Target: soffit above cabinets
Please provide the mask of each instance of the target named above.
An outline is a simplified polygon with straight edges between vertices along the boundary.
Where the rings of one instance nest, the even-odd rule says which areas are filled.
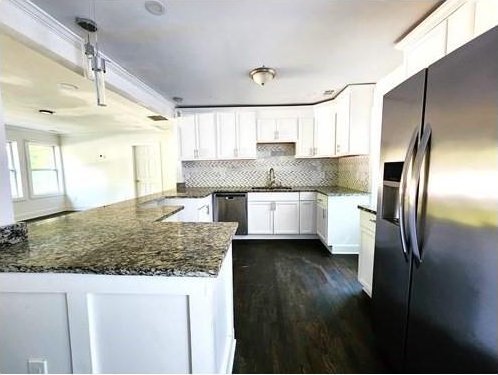
[[[152,131],[167,127],[168,121],[155,122],[146,117],[157,114],[107,89],[107,107],[97,107],[96,102],[94,83],[89,80],[4,34],[0,34],[0,48],[3,52],[0,56],[0,88],[2,96],[5,124],[47,131],[60,134]],[[39,114],[40,109],[55,111],[54,115]]]
[[[402,63],[402,53],[394,48],[395,43],[439,4],[440,0],[389,0],[377,1],[355,0],[174,0],[162,1],[166,7],[165,14],[158,17],[147,12],[142,0],[122,0],[118,1],[96,1],[95,19],[99,26],[99,41],[103,51],[140,79],[166,97],[183,97],[183,106],[224,105],[260,105],[309,103],[324,100],[323,91],[332,89],[338,92],[347,84],[377,81]],[[54,0],[33,0],[33,2],[72,30],[81,34],[74,22],[76,16],[91,17],[93,0],[68,1]],[[278,72],[276,78],[263,87],[254,84],[248,75],[250,69],[262,65],[274,67]]]

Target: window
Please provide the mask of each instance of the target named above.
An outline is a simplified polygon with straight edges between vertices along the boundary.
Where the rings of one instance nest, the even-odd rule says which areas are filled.
[[[35,196],[54,195],[62,192],[62,185],[59,150],[57,146],[51,145],[47,145],[36,143],[28,143],[28,153],[29,167],[31,175],[31,182],[32,194]]]
[[[19,156],[17,145],[17,142],[13,141],[8,141],[6,144],[6,149],[7,153],[9,174],[11,190],[11,194],[13,199],[18,199],[23,197],[21,177],[20,173]]]

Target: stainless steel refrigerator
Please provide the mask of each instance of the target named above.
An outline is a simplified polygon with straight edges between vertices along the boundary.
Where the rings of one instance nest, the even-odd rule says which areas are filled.
[[[417,372],[463,372],[496,373],[498,369],[497,324],[498,268],[498,29],[495,27],[409,79],[385,95],[383,105],[381,164],[382,183],[379,189],[378,198],[372,304],[374,329],[379,349],[394,371]]]

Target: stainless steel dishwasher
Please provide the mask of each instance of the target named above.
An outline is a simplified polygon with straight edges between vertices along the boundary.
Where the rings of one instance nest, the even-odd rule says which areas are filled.
[[[237,235],[245,235],[248,233],[247,218],[247,193],[215,193],[214,198],[214,221],[219,222],[238,222],[238,228],[236,232]]]

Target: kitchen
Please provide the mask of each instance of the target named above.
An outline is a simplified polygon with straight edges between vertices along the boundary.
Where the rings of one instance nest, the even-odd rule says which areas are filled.
[[[366,39],[360,62],[344,64],[339,83],[332,84],[332,72],[297,79],[299,68],[267,67],[255,57],[246,72],[230,82],[226,64],[241,63],[230,57],[210,76],[204,63],[216,70],[224,49],[239,51],[236,40],[227,35],[213,45],[213,55],[188,69],[146,80],[165,60],[180,69],[172,50],[147,63],[139,33],[154,39],[152,28],[166,22],[180,22],[185,14],[219,18],[218,36],[232,26],[227,20],[251,9],[250,3],[223,4],[226,15],[216,15],[214,3],[196,11],[197,2],[138,1],[128,10],[94,1],[62,6],[56,0],[21,1],[1,0],[0,7],[3,118],[0,141],[7,143],[7,154],[2,154],[1,205],[2,242],[0,254],[0,322],[4,335],[0,357],[0,372],[160,373],[211,372],[492,372],[496,367],[496,240],[496,213],[490,212],[495,196],[496,162],[496,135],[492,130],[496,120],[496,57],[488,46],[496,44],[497,4],[491,0],[468,0],[388,2],[316,2],[310,7],[270,8],[257,22],[272,24],[272,8],[282,10],[282,25],[302,28],[303,19],[333,9],[346,17],[340,28],[354,23],[353,17],[380,25],[389,12],[390,35],[366,37],[370,29],[348,29]],[[436,269],[442,278],[427,278],[426,270],[440,263],[430,235],[419,241],[425,211],[429,228],[437,228],[446,217],[460,230],[437,242],[441,254],[452,249],[450,239],[466,234],[457,257],[446,258],[449,267]],[[450,160],[441,156],[440,123],[446,122],[433,103],[444,103],[452,99],[453,147],[462,151]],[[176,53],[188,60],[207,51],[199,39],[197,49],[185,42]],[[108,22],[113,13],[142,15],[135,26]],[[478,118],[481,137],[465,132],[460,120]],[[283,40],[263,42],[261,51],[290,49]],[[478,139],[479,146],[466,152],[475,157],[463,159],[462,133],[470,146]],[[447,172],[429,177],[427,169],[446,164]],[[384,65],[365,61],[383,51]],[[474,106],[462,103],[463,92],[476,99]],[[133,55],[124,53],[128,41],[136,42]],[[359,54],[354,43],[342,53]],[[473,272],[452,259],[474,264]],[[326,55],[319,67],[337,59]],[[469,259],[464,250],[478,244]],[[413,127],[398,125],[408,117]],[[432,351],[428,336],[440,350]],[[189,35],[175,34],[183,43]],[[424,188],[438,194],[423,196]],[[407,319],[408,312],[423,320]],[[91,17],[84,24],[75,17]],[[452,320],[443,306],[451,306]]]

